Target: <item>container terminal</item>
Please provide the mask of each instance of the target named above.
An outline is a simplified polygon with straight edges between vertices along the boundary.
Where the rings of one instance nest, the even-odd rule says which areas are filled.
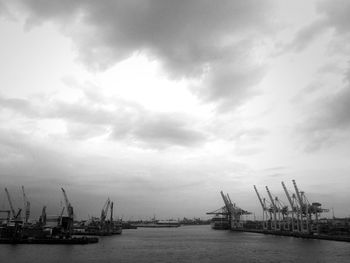
[[[265,188],[268,199],[261,196],[255,184],[254,189],[259,203],[262,209],[262,220],[243,220],[243,216],[251,213],[237,206],[231,200],[228,194],[225,195],[221,190],[220,194],[224,202],[224,206],[214,211],[206,213],[214,216],[211,223],[213,229],[229,229],[233,231],[251,232],[274,235],[298,237],[299,238],[320,239],[329,240],[350,242],[350,218],[334,218],[330,219],[322,217],[322,213],[329,212],[329,209],[324,209],[319,202],[309,202],[305,192],[299,190],[295,180],[292,180],[294,192],[289,191],[283,182],[281,182],[284,192],[288,201],[289,205],[285,205],[278,197],[272,195],[267,185]]]

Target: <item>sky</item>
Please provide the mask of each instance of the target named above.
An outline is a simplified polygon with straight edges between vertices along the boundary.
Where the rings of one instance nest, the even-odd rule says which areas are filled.
[[[39,215],[43,205],[47,205],[48,214],[59,214],[63,198],[60,187],[65,189],[78,219],[98,215],[108,196],[115,202],[115,215],[127,219],[198,217],[207,218],[205,213],[224,206],[219,191],[227,192],[237,205],[259,217],[262,213],[252,185],[256,185],[261,195],[267,198],[265,186],[269,186],[271,193],[287,204],[281,184],[282,180],[293,193],[293,178],[311,202],[319,202],[339,217],[349,216],[350,155],[350,2],[345,0],[280,1],[276,0],[223,0],[219,1],[199,0],[99,0],[54,1],[36,0],[0,0],[0,188],[8,188],[16,208],[23,205],[20,186],[24,186],[31,205],[33,218]],[[5,191],[0,190],[0,210],[8,207]]]

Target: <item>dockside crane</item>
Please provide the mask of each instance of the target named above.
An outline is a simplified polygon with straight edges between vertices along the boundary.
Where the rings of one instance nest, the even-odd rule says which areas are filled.
[[[224,202],[225,205],[228,212],[231,213],[232,211],[232,206],[231,208],[230,203],[227,197],[227,196],[224,195],[223,191],[220,191],[220,193]]]
[[[273,213],[273,224],[271,226],[272,229],[276,230],[280,230],[280,216],[278,213],[278,220],[277,219],[277,213],[279,212],[276,204],[268,187],[267,185],[266,187],[265,187],[271,202],[271,209]],[[277,220],[278,222],[278,224],[277,225]]]
[[[7,188],[5,188],[5,190],[9,204],[13,219],[16,220],[17,220],[21,213],[22,209],[19,209],[17,213],[16,213],[14,208],[13,205],[10,195]]]
[[[310,231],[310,224],[309,203],[304,201],[304,192],[299,191],[298,187],[295,181],[296,180],[292,180],[296,194],[298,202],[299,202],[300,224],[300,231],[309,233]]]
[[[230,194],[226,194],[226,199],[229,205],[231,216],[231,229],[236,229],[243,228],[243,223],[241,219],[242,214],[243,215],[247,215],[251,214],[251,213],[235,205],[237,204],[233,203],[232,203],[231,199],[229,195]]]
[[[227,193],[226,195],[222,192],[224,191],[220,191],[221,196],[224,201],[225,207],[224,207],[227,212],[228,219],[231,229],[236,229],[241,228],[243,227],[243,223],[241,220],[241,216],[244,215],[251,214],[251,213],[238,207],[234,202],[233,204],[230,197]],[[226,213],[222,213],[220,214],[224,214]]]
[[[100,220],[101,225],[104,224],[105,220],[106,220],[109,208],[111,204],[111,202],[109,198],[108,198],[103,207],[101,211],[101,215]]]
[[[63,234],[67,236],[65,237],[70,237],[72,233],[73,229],[74,217],[74,213],[73,208],[67,196],[66,192],[62,187],[61,189],[64,197],[65,205],[67,212],[68,218],[64,218],[61,214],[60,219],[60,225],[62,233]],[[63,209],[62,212],[63,214]]]
[[[291,197],[289,192],[286,187],[283,181],[281,183],[283,188],[286,195],[291,208],[291,221],[292,231],[296,232],[299,231],[299,210],[298,205],[295,194],[293,192],[292,197]]]
[[[67,195],[64,189],[62,187],[61,189],[64,197],[67,213],[69,218],[71,218],[73,220],[74,215],[73,208],[71,205],[71,204],[68,199]]]
[[[223,215],[228,216],[228,212],[226,206],[224,206],[216,210],[210,212],[206,212],[207,215]]]
[[[275,203],[277,207],[279,213],[280,219],[281,224],[282,222],[281,228],[282,226],[283,230],[288,230],[288,232],[290,228],[289,219],[288,215],[289,211],[288,205],[285,205],[276,195],[275,199]],[[282,215],[282,220],[281,218]]]
[[[270,214],[270,219],[272,216],[271,217],[271,212],[266,206],[266,202],[265,197],[263,200],[261,197],[255,185],[254,184],[254,188],[260,203],[263,211],[263,229],[268,229],[268,214]]]
[[[25,223],[29,223],[28,222],[30,215],[30,202],[28,200],[24,190],[24,186],[22,186],[23,199],[24,203],[25,219]]]

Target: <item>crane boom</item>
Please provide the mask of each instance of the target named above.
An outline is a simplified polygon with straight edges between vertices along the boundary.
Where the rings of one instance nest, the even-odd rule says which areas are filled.
[[[301,195],[299,190],[296,184],[295,180],[292,180],[296,193],[297,198],[301,208],[302,206],[303,208],[303,203]]]
[[[287,189],[283,181],[281,183],[282,185],[288,200],[291,206],[291,209],[294,210],[294,207],[293,202]]]
[[[71,218],[73,218],[73,208],[70,203],[68,199],[67,195],[64,189],[62,187],[61,190],[62,190],[65,201],[67,212],[68,216]]]
[[[266,190],[270,199],[272,206],[273,204],[274,209],[276,209],[277,208],[272,196],[269,190],[268,186],[266,186]]]
[[[25,217],[25,222],[27,223],[29,219],[30,213],[30,202],[28,200],[24,190],[24,186],[22,186],[23,199],[24,203]]]
[[[226,196],[224,194],[222,190],[220,193],[224,201],[225,205],[227,209],[228,211],[229,209],[229,203]]]
[[[226,194],[228,195],[226,195],[229,202],[232,203],[232,202],[228,193]]]
[[[266,209],[265,206],[264,202],[263,202],[257,189],[255,185],[254,184],[254,188],[257,195],[260,203],[264,211]]]
[[[10,207],[13,217],[17,216],[16,215],[12,202],[10,195],[7,188],[5,188],[5,190],[7,197]]]
[[[111,202],[109,198],[108,198],[101,211],[101,216],[100,221],[103,222],[104,222],[107,216],[108,210]]]

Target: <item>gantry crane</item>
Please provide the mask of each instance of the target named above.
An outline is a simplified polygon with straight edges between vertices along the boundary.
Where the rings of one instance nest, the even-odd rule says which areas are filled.
[[[266,186],[265,185],[266,190],[271,202],[271,208],[273,215],[273,220],[271,225],[271,229],[278,230],[280,229],[280,223],[277,224],[277,207],[273,199],[270,191],[268,187]]]
[[[276,195],[275,200],[275,205],[276,203],[279,218],[280,226],[283,230],[287,230],[288,231],[290,227],[289,228],[288,211],[289,213],[288,209],[289,209],[287,205],[285,205]]]
[[[233,229],[241,228],[243,227],[243,223],[241,220],[241,216],[243,215],[252,214],[249,212],[244,210],[237,206],[235,205],[237,204],[233,203],[232,202],[229,195],[227,194],[225,195],[222,190],[220,193],[224,201],[225,206],[227,213],[228,218],[230,226]]]
[[[235,205],[237,204],[233,203],[232,202],[230,197],[228,193],[226,196],[231,208],[232,208],[232,222],[231,227],[232,229],[236,229],[243,228],[243,223],[240,216],[252,214],[249,212]]]
[[[23,199],[24,203],[24,207],[25,215],[24,220],[25,218],[25,223],[29,223],[28,222],[30,215],[30,202],[28,200],[24,190],[24,186],[22,186]]]
[[[293,192],[292,197],[291,197],[289,192],[286,187],[283,181],[281,183],[286,195],[291,208],[290,210],[291,216],[291,223],[292,231],[297,232],[299,231],[299,216],[300,218],[298,202],[297,201],[296,196]]]
[[[319,232],[319,221],[318,223],[319,215],[323,212],[329,212],[329,209],[324,209],[322,208],[320,203],[316,202],[310,203],[306,196],[304,192],[299,190],[294,179],[293,182],[296,193],[300,206],[300,216],[301,220],[300,225],[300,230],[304,232],[308,232],[309,233],[315,231]],[[313,220],[312,215],[314,215],[314,219]]]
[[[300,225],[300,231],[309,233],[310,231],[310,224],[309,219],[310,221],[309,207],[309,203],[305,200],[304,196],[304,192],[299,191],[299,190],[295,181],[296,180],[292,180],[296,194],[297,199],[299,203],[299,207]]]
[[[263,200],[261,197],[255,185],[254,184],[254,188],[260,203],[262,207],[263,213],[263,229],[268,229],[268,219],[269,219],[268,215],[270,215],[270,220],[272,217],[271,212],[266,206],[266,202],[265,197]]]

